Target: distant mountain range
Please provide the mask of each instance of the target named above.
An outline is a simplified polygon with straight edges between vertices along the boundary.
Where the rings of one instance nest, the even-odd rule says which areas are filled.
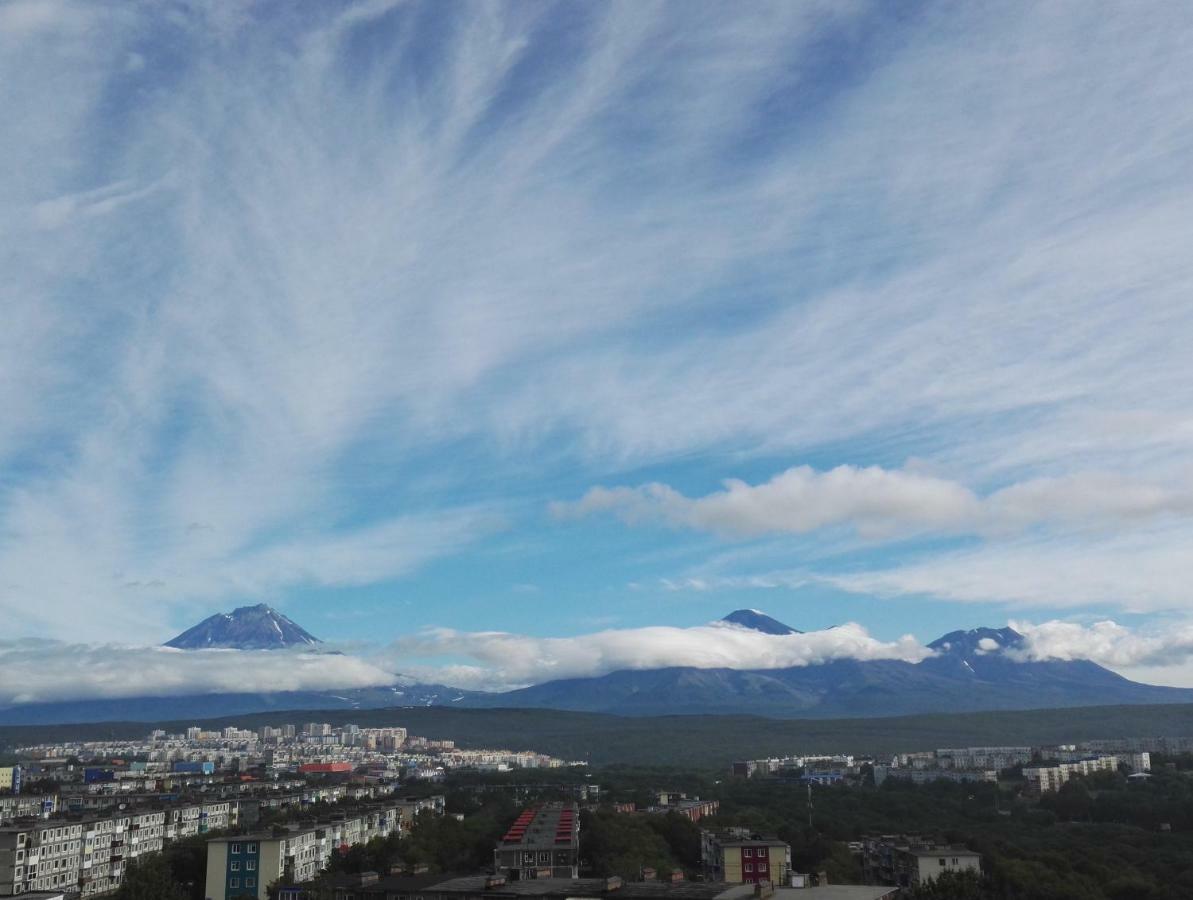
[[[1019,661],[1007,652],[1022,646],[1024,637],[1012,629],[978,629],[948,633],[927,646],[937,652],[920,662],[839,659],[817,665],[752,670],[683,667],[619,671],[596,677],[559,680],[500,694],[480,694],[463,701],[472,706],[543,708],[636,715],[749,713],[777,717],[819,718],[888,716],[921,713],[1073,707],[1094,705],[1193,702],[1193,690],[1137,684],[1090,661]],[[765,633],[795,633],[774,630],[789,627],[749,609],[732,613],[724,619],[745,628],[753,616],[762,615]]]
[[[38,724],[124,720],[148,721],[250,714],[267,710],[306,709],[370,709],[390,707],[451,706],[458,708],[532,708],[647,716],[677,714],[754,714],[779,718],[881,717],[913,714],[1193,702],[1193,690],[1135,683],[1088,660],[1020,661],[1013,652],[1024,645],[1026,639],[1011,628],[980,628],[946,634],[928,645],[935,653],[922,661],[840,659],[817,665],[752,670],[684,667],[616,671],[601,676],[555,680],[508,692],[484,693],[431,684],[400,683],[380,688],[264,694],[213,694],[193,696],[27,704],[0,711],[0,724]],[[211,617],[166,644],[171,647],[194,648],[282,649],[296,647],[317,648],[320,641],[265,604]],[[756,610],[736,610],[724,618],[726,625],[776,635],[798,634],[795,629]]]
[[[235,609],[230,613],[220,613],[210,617],[168,641],[163,645],[180,649],[208,649],[219,648],[248,650],[265,649],[269,650],[299,647],[315,647],[322,642],[290,619],[264,603]]]

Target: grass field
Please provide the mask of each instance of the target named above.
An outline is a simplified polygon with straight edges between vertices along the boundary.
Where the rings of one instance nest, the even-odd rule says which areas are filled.
[[[141,737],[157,726],[176,733],[193,724],[214,728],[232,724],[247,727],[316,721],[367,726],[401,725],[413,734],[455,740],[463,747],[491,746],[533,750],[597,765],[628,763],[644,765],[675,765],[706,768],[726,765],[735,759],[829,751],[878,754],[952,746],[1023,745],[1121,737],[1193,735],[1193,705],[1087,707],[1067,709],[908,716],[893,718],[821,720],[782,720],[748,716],[688,716],[637,718],[546,710],[476,710],[429,707],[350,711],[279,711],[200,721],[117,722],[70,725],[0,727],[0,748],[71,739],[96,740]]]

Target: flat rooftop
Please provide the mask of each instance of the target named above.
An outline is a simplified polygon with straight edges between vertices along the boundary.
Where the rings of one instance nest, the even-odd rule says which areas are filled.
[[[579,829],[578,811],[575,804],[550,803],[536,807],[531,807],[523,811],[499,841],[499,849],[512,849],[518,847],[540,849],[569,849],[577,845]]]

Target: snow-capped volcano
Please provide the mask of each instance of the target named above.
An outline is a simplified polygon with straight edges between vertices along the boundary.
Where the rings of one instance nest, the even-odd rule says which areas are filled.
[[[164,646],[182,649],[226,648],[231,649],[282,649],[296,647],[314,647],[322,642],[290,619],[266,604],[238,608],[229,613],[215,614],[167,642]]]

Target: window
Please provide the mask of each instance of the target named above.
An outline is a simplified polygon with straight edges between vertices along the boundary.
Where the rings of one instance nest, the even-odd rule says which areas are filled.
[[[239,888],[239,878],[229,878],[229,889],[235,889]]]
[[[754,853],[753,848],[744,848],[742,852],[743,857],[753,857]]]
[[[254,843],[250,843],[246,845],[246,852],[254,855],[257,851],[257,845]]]
[[[247,871],[254,871],[256,868],[256,860],[247,860],[245,867]]]
[[[245,879],[245,888],[256,888],[256,882],[255,878],[250,877]]]
[[[240,863],[237,861],[232,861],[230,864],[230,871],[237,872],[240,870]],[[943,865],[943,859],[942,862]]]
[[[748,873],[753,873],[753,867],[752,863],[746,863],[744,867],[744,871]]]
[[[943,867],[944,866],[946,866],[946,859],[944,858],[940,858],[939,861],[939,865]]]
[[[235,854],[241,853],[241,845],[238,843],[232,843],[230,846],[230,853]]]
[[[954,865],[958,865],[958,858],[952,858],[952,864]]]

